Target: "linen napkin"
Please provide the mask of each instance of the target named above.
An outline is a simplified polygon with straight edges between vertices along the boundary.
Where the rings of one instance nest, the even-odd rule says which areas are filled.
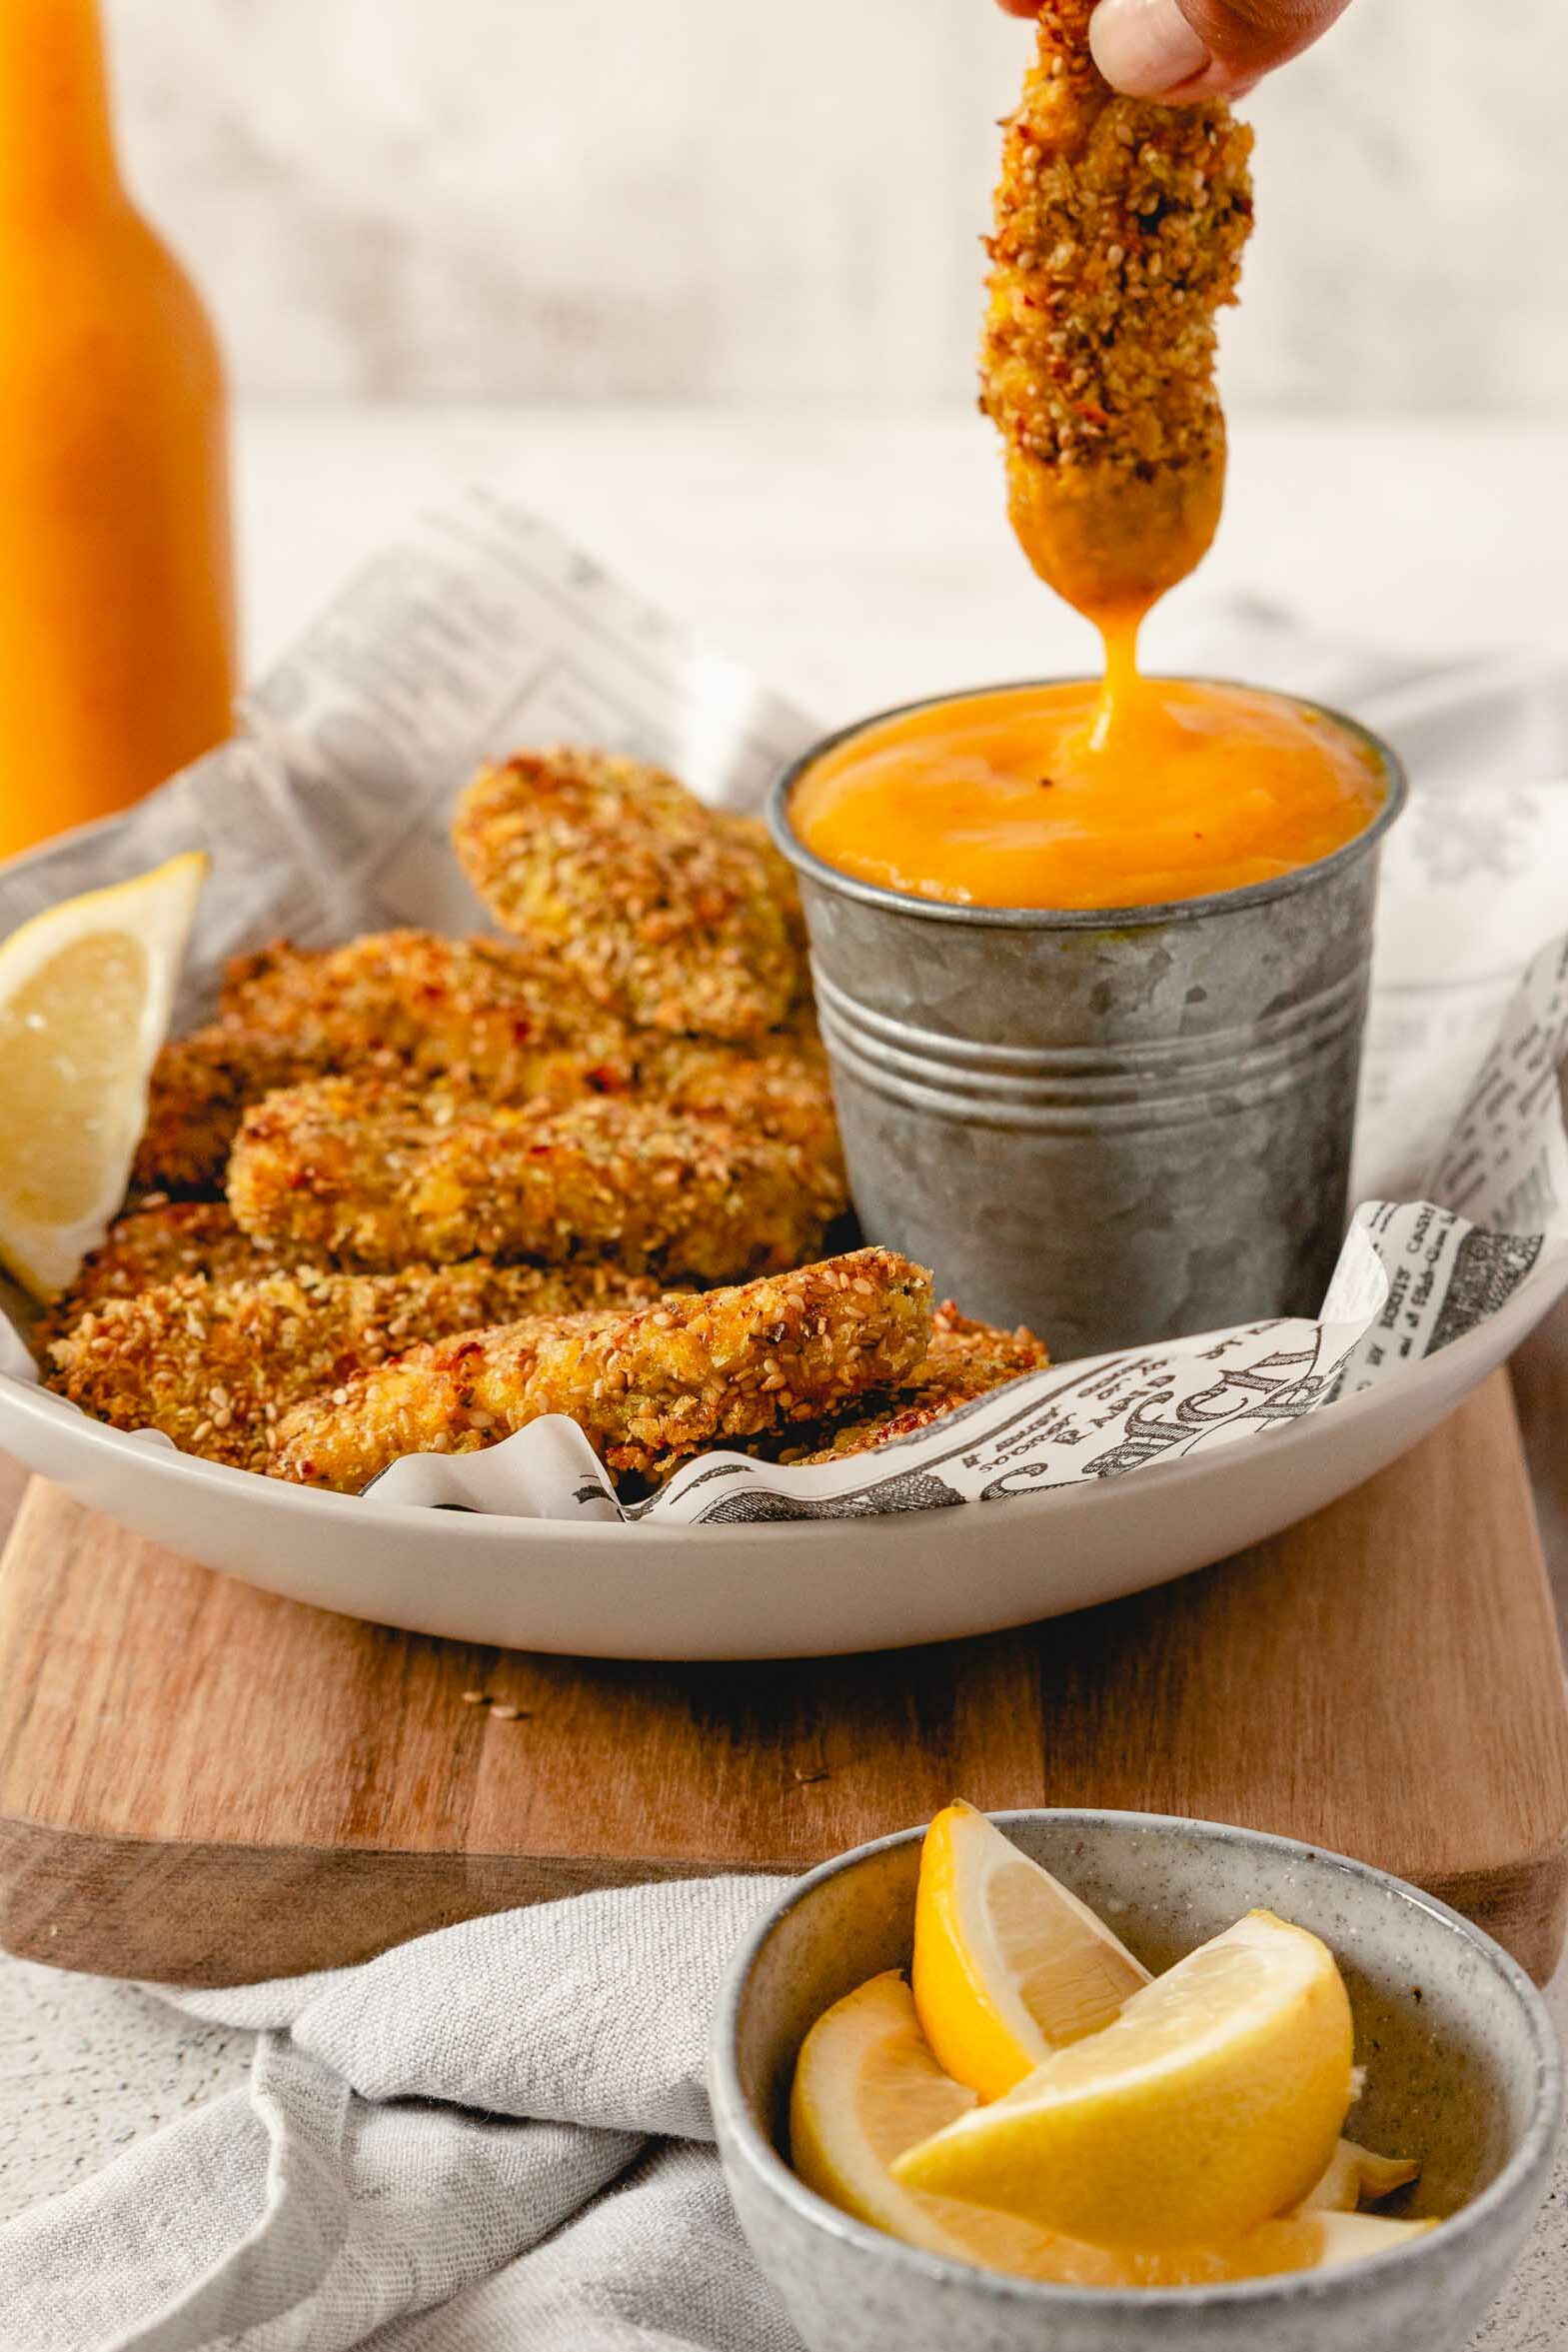
[[[0,2344],[9,2352],[344,2352],[363,2345],[377,2352],[792,2352],[797,2340],[746,2253],[714,2153],[704,2074],[711,2014],[732,1950],[785,1881],[727,1878],[604,1892],[444,1928],[354,1968],[215,1992],[166,1994],[190,2015],[258,2032],[249,2090],[225,2095],[129,2149],[102,2173],[0,2228]]]

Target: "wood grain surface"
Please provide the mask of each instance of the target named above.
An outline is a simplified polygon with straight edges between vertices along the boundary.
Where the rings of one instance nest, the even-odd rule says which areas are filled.
[[[170,1556],[38,1483],[28,1490],[0,1571],[0,1943],[15,1953],[98,1972],[212,1984],[348,1961],[458,1917],[595,1886],[722,1869],[792,1870],[924,1816],[955,1792],[985,1807],[1074,1802],[1204,1815],[1283,1831],[1382,1863],[1476,1915],[1544,1979],[1561,1950],[1568,1899],[1568,1721],[1555,1628],[1509,1385],[1500,1374],[1434,1437],[1355,1495],[1253,1552],[1147,1596],[989,1639],[841,1661],[670,1668],[572,1661],[437,1642],[286,1603]],[[463,1702],[474,1688],[519,1713]]]
[[[1511,1359],[1510,1370],[1549,1579],[1553,1591],[1560,1631],[1568,1638],[1568,1303],[1567,1299],[1554,1309]]]

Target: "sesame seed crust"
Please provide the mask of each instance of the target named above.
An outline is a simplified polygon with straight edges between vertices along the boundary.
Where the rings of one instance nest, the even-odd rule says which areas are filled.
[[[176,1201],[143,1207],[115,1221],[103,1243],[85,1259],[73,1284],[54,1301],[38,1328],[39,1343],[45,1345],[71,1328],[85,1312],[116,1298],[126,1298],[165,1282],[200,1275],[217,1285],[262,1278],[271,1273],[290,1270],[302,1259],[323,1269],[331,1262],[321,1253],[275,1250],[243,1233],[224,1202]]]
[[[797,1013],[788,1028],[743,1045],[684,1039],[639,1041],[639,1092],[642,1099],[661,1105],[676,1118],[726,1123],[743,1133],[794,1143],[806,1151],[819,1206],[826,1222],[843,1212],[848,1196],[825,1052],[809,1013]]]
[[[229,964],[218,1021],[162,1049],[151,1082],[148,1123],[134,1172],[135,1184],[185,1197],[217,1191],[244,1111],[268,1093],[318,1075],[354,1070],[414,1080],[447,1078],[502,1100],[567,1100],[589,1093],[624,1090],[634,1082],[634,1059],[627,1027],[595,1006],[577,983],[508,943],[404,930],[359,938],[338,949],[307,953],[283,941]]]
[[[632,1048],[626,1026],[596,1007],[574,980],[511,943],[478,938],[450,939],[417,929],[360,937],[336,949],[311,953],[281,942],[229,965],[222,998],[223,1020],[252,1038],[279,1041],[298,1059],[300,1075],[366,1068],[401,1069],[413,1080],[454,1077],[501,1101],[546,1097],[555,1101],[625,1087],[632,1082]]]
[[[576,1421],[607,1465],[617,1472],[659,1476],[706,1445],[738,1440],[834,1410],[870,1391],[893,1386],[927,1349],[931,1317],[930,1275],[892,1251],[868,1248],[705,1295],[674,1294],[634,1311],[538,1317],[420,1348],[351,1382],[341,1402],[324,1395],[298,1409],[284,1422],[273,1474],[310,1484],[355,1491],[405,1453],[479,1450],[548,1413],[564,1413]]]
[[[458,802],[452,839],[460,865],[497,923],[538,950],[559,958],[596,1002],[642,1028],[724,1039],[745,1039],[778,1027],[806,990],[802,933],[792,879],[758,820],[707,807],[669,774],[635,761],[573,747],[559,747],[483,768]]]
[[[452,1267],[411,1266],[384,1275],[325,1272],[302,1266],[231,1284],[185,1273],[91,1307],[48,1347],[47,1383],[95,1416],[125,1429],[161,1429],[180,1449],[253,1471],[265,1470],[273,1456],[284,1414],[313,1394],[342,1389],[359,1373],[421,1342],[529,1313],[557,1314],[657,1295],[656,1285],[598,1265],[555,1270],[475,1260]]]
[[[674,1278],[714,1281],[795,1265],[810,1256],[845,1201],[835,1133],[808,1145],[759,1126],[745,1135],[729,1120],[614,1097],[566,1106],[494,1106],[457,1093],[416,1093],[370,1081],[333,1079],[274,1094],[247,1113],[229,1168],[229,1201],[237,1222],[260,1241],[321,1249],[346,1263],[390,1267],[419,1257],[445,1263],[473,1254],[556,1263],[584,1254]]]
[[[927,1353],[889,1393],[874,1400],[873,1409],[833,1425],[826,1423],[801,1434],[791,1432],[791,1442],[771,1456],[786,1463],[825,1462],[857,1455],[921,1430],[951,1410],[1050,1362],[1047,1348],[1024,1326],[1010,1332],[961,1315],[950,1301],[936,1307]]]

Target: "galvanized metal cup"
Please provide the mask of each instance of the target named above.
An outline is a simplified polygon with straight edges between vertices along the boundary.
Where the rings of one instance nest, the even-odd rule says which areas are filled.
[[[1058,1359],[1319,1308],[1343,1235],[1381,843],[1408,796],[1398,757],[1350,718],[1320,713],[1372,751],[1387,781],[1383,805],[1365,832],[1328,859],[1264,884],[1192,901],[1101,912],[1016,911],[947,904],[892,892],[836,872],[803,847],[789,820],[795,784],[819,758],[899,712],[880,713],[817,744],[778,781],[770,810],[776,839],[798,875],[851,1189],[866,1236],[925,1262],[966,1313],[1037,1328]]]

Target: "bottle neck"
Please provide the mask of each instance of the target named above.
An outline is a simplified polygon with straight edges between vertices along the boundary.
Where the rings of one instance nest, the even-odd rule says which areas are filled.
[[[120,195],[103,40],[97,0],[0,0],[0,208],[66,211],[100,204]]]

